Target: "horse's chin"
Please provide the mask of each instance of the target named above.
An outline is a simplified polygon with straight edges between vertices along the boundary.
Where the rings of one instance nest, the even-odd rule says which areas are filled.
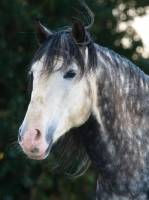
[[[47,158],[49,154],[52,147],[52,139],[48,147],[45,152],[40,155],[36,155],[32,156],[31,155],[27,155],[30,159],[35,160],[43,160]]]
[[[30,159],[35,160],[41,160],[45,159],[48,155],[46,157],[46,154],[44,153],[38,156],[28,156]]]

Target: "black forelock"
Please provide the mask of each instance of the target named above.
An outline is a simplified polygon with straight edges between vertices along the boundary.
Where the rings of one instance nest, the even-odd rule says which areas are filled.
[[[71,33],[69,33],[64,29],[58,31],[53,33],[39,48],[34,57],[32,60],[31,65],[40,60],[43,56],[44,54],[43,66],[43,70],[50,72],[52,72],[54,69],[56,63],[56,59],[61,56],[63,60],[62,66],[60,66],[60,69],[65,69],[71,65],[74,60],[79,65],[82,76],[83,75],[85,71],[85,65],[84,56],[79,49],[80,48],[84,49],[82,48],[88,47],[88,63],[87,67],[89,70],[92,69],[96,68],[97,64],[97,55],[95,46],[88,32],[86,32],[86,38],[84,42],[80,44],[77,44],[74,40],[71,35]]]

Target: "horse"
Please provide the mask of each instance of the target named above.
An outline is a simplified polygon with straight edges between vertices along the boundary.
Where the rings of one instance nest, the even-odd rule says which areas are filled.
[[[96,200],[145,200],[149,199],[149,77],[131,62],[113,51],[94,43],[88,31],[93,24],[93,15],[91,11],[85,3],[83,3],[91,18],[91,25],[85,26],[78,18],[72,18],[72,27],[66,27],[54,32],[52,32],[41,24],[39,19],[35,19],[35,32],[39,44],[39,48],[31,62],[31,66],[29,71],[29,75],[32,81],[32,88],[31,99],[23,122],[19,130],[18,141],[26,155],[31,159],[38,160],[43,160],[49,155],[52,145],[65,135],[71,137],[71,130],[74,128],[90,160],[97,169],[99,174],[97,182],[96,196]],[[72,150],[74,145],[71,145]]]

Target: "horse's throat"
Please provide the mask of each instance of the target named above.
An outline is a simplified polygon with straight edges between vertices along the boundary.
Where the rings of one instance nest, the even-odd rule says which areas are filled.
[[[106,147],[108,146],[103,138],[103,133],[102,133],[100,124],[97,121],[94,116],[91,115],[87,122],[80,127],[78,129],[78,133],[85,148],[86,152],[88,155],[93,164],[94,164],[100,173],[103,178],[105,178],[109,179],[110,177],[112,178],[114,174],[114,170],[110,165],[110,168],[108,167],[111,159],[111,157]]]

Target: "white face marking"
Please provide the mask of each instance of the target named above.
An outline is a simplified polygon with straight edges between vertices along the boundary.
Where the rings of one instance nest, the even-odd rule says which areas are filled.
[[[61,135],[68,131],[73,127],[77,127],[83,124],[88,118],[90,114],[91,110],[92,101],[87,82],[87,78],[84,76],[81,80],[76,78],[79,74],[79,70],[78,66],[74,63],[70,68],[64,71],[60,70],[55,71],[62,65],[62,61],[63,60],[59,59],[52,73],[48,75],[48,72],[43,73],[43,65],[42,60],[37,62],[32,66],[31,70],[33,73],[33,89],[30,104],[29,104],[25,119],[28,125],[29,126],[37,121],[40,121],[44,133],[46,134],[47,129],[49,130],[49,134],[52,134],[52,139],[54,143]],[[76,72],[76,76],[72,78],[65,78],[65,75],[71,71]]]

